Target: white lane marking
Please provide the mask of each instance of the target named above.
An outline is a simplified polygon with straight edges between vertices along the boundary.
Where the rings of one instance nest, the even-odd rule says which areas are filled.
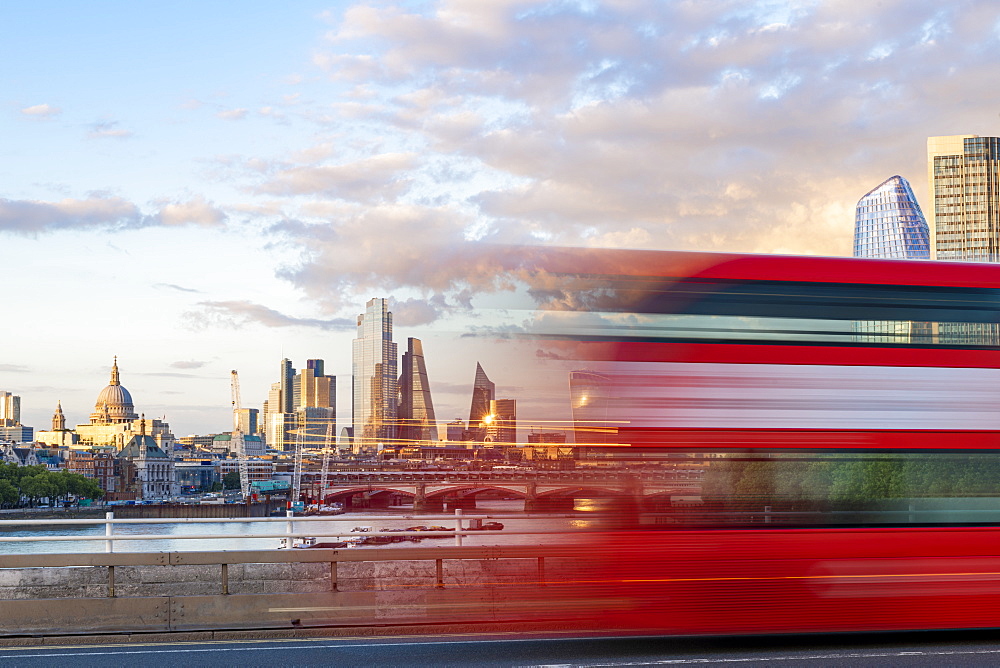
[[[520,643],[537,642],[545,638],[485,639],[481,641],[427,641],[415,640],[411,642],[378,643],[364,642],[371,638],[358,638],[359,642],[339,644],[310,644],[297,647],[220,647],[185,649],[141,650],[129,650],[109,652],[49,652],[33,654],[11,654],[0,652],[0,659],[69,656],[108,656],[138,654],[228,652],[263,650],[267,651],[295,649],[327,649],[387,647],[422,645],[468,645],[488,643]],[[260,640],[230,641],[205,641],[218,643],[237,642],[251,643],[258,642],[273,642]],[[297,639],[298,642],[322,642],[303,639]],[[291,639],[278,640],[280,642],[297,642]],[[568,640],[587,640],[579,638],[572,638]]]
[[[888,658],[907,656],[951,656],[1000,654],[1000,649],[975,650],[900,651],[892,652],[859,652],[804,655],[737,657],[670,659],[634,662],[615,662],[564,664],[533,664],[535,668],[574,666],[580,668],[613,668],[631,666],[743,663],[767,661],[806,661],[810,660]],[[0,653],[0,659],[17,658],[86,656],[110,656],[144,654],[269,651],[282,651],[298,648],[285,646],[275,647],[218,647],[183,649],[145,650],[128,650],[109,652],[49,652],[33,654],[12,654]],[[384,643],[312,644],[301,645],[300,649],[333,649],[411,646],[417,644],[430,646],[482,644],[487,642],[510,643],[539,642],[536,638],[474,641],[425,641]]]
[[[843,659],[893,658],[907,656],[923,656],[927,657],[942,656],[981,655],[1000,654],[1000,649],[988,650],[964,650],[914,651],[853,653],[836,653],[816,655],[802,655],[774,656],[764,655],[752,657],[735,657],[671,659],[631,662],[611,662],[570,664],[575,668],[614,668],[630,666],[675,665],[742,663],[777,661],[799,661]],[[530,668],[548,668],[550,664],[541,664]],[[561,667],[567,664],[554,664]]]

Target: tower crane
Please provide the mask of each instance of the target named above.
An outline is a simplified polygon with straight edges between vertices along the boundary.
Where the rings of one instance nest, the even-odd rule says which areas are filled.
[[[298,423],[296,431],[296,437],[293,470],[293,479],[289,499],[292,502],[298,501],[302,491],[301,487],[302,483],[303,455],[304,442],[303,433],[305,430],[305,425]]]
[[[329,475],[331,449],[333,442],[333,422],[328,422],[327,427],[326,438],[323,451],[321,475],[319,492],[321,504],[325,499],[324,491],[326,488]]]
[[[230,445],[237,457],[241,492],[243,499],[250,499],[250,489],[249,470],[240,413],[242,408],[241,404],[239,378],[236,370],[231,370],[231,386],[233,413],[233,427]]]

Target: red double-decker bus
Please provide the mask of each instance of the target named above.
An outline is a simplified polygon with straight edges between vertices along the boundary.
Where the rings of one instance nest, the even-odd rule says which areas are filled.
[[[559,249],[529,252],[519,267],[546,318],[533,333],[554,357],[577,359],[590,382],[589,412],[606,420],[592,431],[609,435],[586,446],[589,456],[630,461],[701,462],[705,474],[699,502],[683,507],[638,508],[638,520],[654,515],[658,524],[607,535],[593,544],[605,587],[620,604],[608,619],[666,633],[726,633],[1000,627],[1000,299],[1000,267],[975,264],[662,252]]]

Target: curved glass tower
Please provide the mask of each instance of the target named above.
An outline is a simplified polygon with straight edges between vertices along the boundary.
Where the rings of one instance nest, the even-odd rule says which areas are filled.
[[[895,174],[862,197],[857,204],[853,256],[864,258],[903,259],[930,259],[930,247],[929,228],[918,203],[907,180]]]

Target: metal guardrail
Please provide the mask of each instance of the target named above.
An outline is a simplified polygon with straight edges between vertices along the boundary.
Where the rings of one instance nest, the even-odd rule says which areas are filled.
[[[338,472],[329,474],[327,482],[360,482],[375,481],[432,482],[481,482],[500,481],[521,483],[526,482],[602,481],[612,483],[632,481],[655,482],[700,482],[703,478],[703,470],[677,470],[679,471],[615,473],[587,471],[486,472],[477,472],[455,471],[433,473],[429,472],[387,472],[383,471],[361,472]],[[320,472],[308,471],[304,475],[318,476]]]
[[[104,519],[0,520],[0,528],[15,526],[105,526],[105,535],[83,536],[4,536],[4,542],[105,541],[105,553],[41,554],[0,554],[0,569],[29,568],[107,567],[107,598],[116,597],[115,568],[123,566],[218,565],[220,569],[220,594],[229,595],[229,565],[256,563],[330,563],[331,591],[337,591],[339,562],[418,561],[435,560],[435,587],[444,588],[443,561],[447,559],[536,559],[539,583],[543,583],[546,557],[565,556],[582,557],[587,551],[574,545],[532,546],[515,545],[462,546],[464,535],[481,535],[483,530],[470,530],[463,525],[469,519],[544,519],[576,517],[572,515],[547,514],[531,516],[522,513],[479,515],[465,515],[459,508],[454,515],[419,515],[422,521],[455,521],[455,529],[448,531],[365,531],[323,530],[315,523],[326,522],[342,516],[293,517],[290,511],[286,517],[256,518],[202,518],[116,519],[110,511]],[[170,524],[219,524],[248,522],[267,524],[283,523],[286,531],[243,535],[248,538],[275,538],[287,540],[289,545],[298,537],[332,538],[370,536],[455,537],[455,547],[436,546],[348,549],[313,548],[302,549],[246,550],[199,552],[114,552],[114,542],[121,541],[231,539],[233,534],[166,535],[158,534],[114,534],[115,525]],[[539,535],[566,534],[566,530],[504,530],[505,535]],[[366,521],[416,519],[397,515],[357,517]]]
[[[283,523],[286,530],[279,532],[245,534],[243,538],[286,539],[289,545],[296,539],[311,538],[342,538],[368,536],[433,537],[454,537],[456,546],[461,547],[465,535],[481,535],[488,532],[481,529],[469,529],[464,521],[470,520],[575,518],[579,515],[563,514],[528,514],[520,513],[477,515],[467,515],[459,508],[453,514],[419,515],[421,521],[454,521],[456,527],[450,530],[390,531],[374,530],[362,532],[347,530],[323,530],[320,526],[312,530],[302,526],[322,522],[338,521],[341,515],[296,517],[289,511],[285,517],[249,518],[152,518],[116,519],[113,512],[107,512],[105,518],[0,520],[0,529],[6,527],[29,526],[33,528],[48,526],[105,526],[105,535],[79,536],[4,536],[2,541],[10,543],[104,541],[106,553],[113,553],[115,541],[209,540],[232,539],[234,534],[165,535],[161,534],[116,534],[113,529],[117,525],[199,524],[261,523],[266,524]],[[564,530],[515,530],[503,529],[503,535],[559,535],[568,533]],[[356,519],[366,521],[394,521],[419,518],[397,515],[373,516],[367,515]],[[585,529],[573,532],[585,533]],[[394,548],[394,552],[404,548]]]

